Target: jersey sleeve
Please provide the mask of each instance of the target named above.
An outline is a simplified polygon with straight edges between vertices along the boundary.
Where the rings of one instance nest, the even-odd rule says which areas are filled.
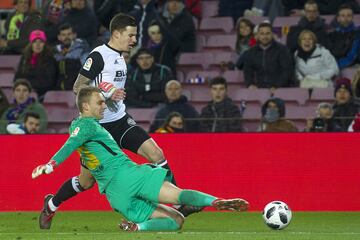
[[[102,71],[104,67],[104,61],[100,53],[95,51],[95,52],[90,53],[85,62],[79,73],[89,79],[94,80]]]
[[[51,159],[55,160],[57,164],[58,165],[64,161],[78,148],[93,137],[95,133],[94,129],[97,127],[95,122],[94,122],[90,120],[85,120],[80,123],[72,127],[73,129],[70,134],[70,136],[65,143],[61,148]]]

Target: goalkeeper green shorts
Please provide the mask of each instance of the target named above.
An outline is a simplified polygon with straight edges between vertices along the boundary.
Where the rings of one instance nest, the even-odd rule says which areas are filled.
[[[138,223],[148,220],[157,207],[159,193],[167,173],[167,170],[160,167],[152,168],[147,165],[137,165],[132,168],[125,171],[119,170],[110,182],[105,191],[106,196],[112,208],[116,211],[121,213],[124,217],[133,222]]]

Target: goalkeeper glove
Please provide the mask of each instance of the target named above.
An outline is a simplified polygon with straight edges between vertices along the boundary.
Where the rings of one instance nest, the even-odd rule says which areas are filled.
[[[99,88],[102,92],[103,95],[106,100],[110,98],[114,94],[117,89],[116,88],[113,84],[106,82],[101,82],[98,87],[99,87]]]
[[[57,165],[56,161],[52,160],[50,160],[47,164],[43,164],[38,166],[34,169],[32,173],[32,177],[33,179],[43,174],[49,174],[54,171],[54,169]]]

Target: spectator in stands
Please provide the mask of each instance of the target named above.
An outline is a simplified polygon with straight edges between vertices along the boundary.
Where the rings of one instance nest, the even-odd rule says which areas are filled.
[[[91,47],[93,43],[96,40],[98,31],[98,21],[96,16],[92,9],[87,5],[87,0],[71,0],[71,9],[60,24],[67,23],[73,27],[73,31],[77,33],[77,37],[86,40]]]
[[[360,98],[360,68],[358,68],[353,77],[352,82],[352,91],[354,95],[355,98]]]
[[[181,133],[186,131],[185,128],[185,121],[183,117],[180,113],[176,112],[172,112],[166,117],[165,121],[162,126],[155,131],[157,133]]]
[[[245,52],[256,44],[256,40],[254,36],[254,29],[255,25],[249,20],[245,18],[239,18],[236,24],[235,31],[236,29],[237,35],[236,45],[235,47],[238,55],[238,59],[236,63],[236,67],[241,70],[242,68],[243,70],[244,58],[244,54]]]
[[[46,42],[46,36],[44,32],[40,30],[34,30],[30,35],[29,39],[29,43],[24,50],[24,52],[20,60],[20,63],[17,71],[15,75],[15,79],[20,78],[24,78],[30,81],[31,84],[35,91],[37,92],[39,101],[42,102],[44,96],[47,91],[55,89],[57,85],[58,73],[58,67],[51,48]]]
[[[71,1],[69,0],[47,0],[42,7],[43,17],[45,24],[45,32],[49,43],[54,44],[57,40],[57,28],[60,22],[62,22],[66,15],[67,15],[71,8]]]
[[[200,127],[202,132],[239,132],[243,131],[241,121],[241,114],[238,106],[227,95],[227,83],[225,78],[221,77],[216,77],[210,80],[210,87],[211,101],[201,110],[200,117]]]
[[[357,0],[316,0],[317,4],[318,3],[321,16],[322,15],[332,15],[336,14],[341,5],[345,4],[351,7],[355,13],[359,13],[360,11],[359,2],[358,4]]]
[[[55,47],[55,54],[54,56],[58,64],[59,68],[59,79],[60,89],[67,90],[73,90],[73,85],[77,77],[79,70],[84,63],[86,59],[89,52],[89,48],[88,43],[84,40],[78,38],[71,25],[65,23],[59,26],[58,31],[58,39],[59,43]]]
[[[138,33],[137,44],[139,48],[144,47],[145,47],[149,40],[148,31],[148,27],[151,21],[159,19],[158,18],[159,13],[155,6],[156,2],[155,0],[138,0],[138,4],[134,6],[134,10],[129,13],[131,15],[135,18],[137,23],[138,29]]]
[[[307,0],[282,0],[282,2],[284,9],[284,14],[287,16],[303,16],[304,14],[303,8]]]
[[[165,103],[166,99],[165,92],[164,94],[166,84],[169,80],[174,79],[173,75],[170,69],[164,65],[156,64],[154,61],[154,57],[150,51],[145,48],[140,48],[136,55],[137,67],[133,69],[128,73],[128,77],[126,83],[126,90],[127,94],[126,97],[125,102],[128,107],[153,107],[160,103]]]
[[[258,131],[263,132],[297,132],[298,130],[294,123],[291,121],[286,119],[285,116],[286,111],[285,107],[285,103],[282,99],[278,98],[271,98],[263,105],[261,110],[262,116],[262,121],[260,126],[259,127]]]
[[[250,9],[253,5],[253,0],[219,0],[218,11],[218,15],[221,16],[228,16],[233,18],[234,22],[235,23],[242,15],[243,17],[244,12],[246,9]]]
[[[286,47],[273,39],[272,26],[268,23],[264,22],[259,24],[257,36],[257,44],[244,53],[244,72],[245,82],[248,88],[252,89],[257,88],[270,88],[273,92],[275,88],[283,87],[289,87],[293,85],[294,70],[292,57]]]
[[[322,102],[317,107],[316,114],[316,118],[312,119],[307,119],[307,123],[305,131],[312,132],[337,132],[342,131],[340,126],[335,122],[333,116],[334,112],[331,104],[330,103]]]
[[[200,20],[202,16],[202,4],[206,4],[207,3],[202,3],[202,0],[184,0],[185,6],[188,11],[196,18]],[[163,9],[164,2],[168,1],[166,0],[158,0],[158,7],[159,9]]]
[[[348,131],[349,126],[353,120],[355,115],[360,112],[360,106],[359,102],[354,99],[353,97],[350,80],[346,78],[341,78],[336,81],[335,90],[335,104],[333,105],[335,122],[341,127],[342,131]]]
[[[326,27],[325,20],[320,17],[317,4],[314,0],[310,0],[305,3],[304,8],[304,16],[300,18],[298,24],[290,27],[289,32],[287,36],[287,46],[292,54],[298,47],[298,40],[300,33],[304,30],[309,30],[313,32],[316,36],[319,44],[324,45],[326,44],[327,37],[326,32]]]
[[[336,60],[326,48],[320,45],[317,45],[317,39],[314,33],[309,30],[303,30],[300,34],[298,39],[299,45],[298,49],[295,53],[295,71],[297,80],[300,82],[300,87],[305,88],[325,88],[333,86],[332,78],[336,76],[339,72]]]
[[[358,28],[354,26],[353,17],[353,12],[352,8],[348,5],[342,5],[339,9],[336,18],[336,27],[333,31],[328,34],[328,44],[327,48],[331,51],[332,55],[336,58],[338,65],[340,69],[351,66],[358,62],[360,45],[360,37]]]
[[[348,132],[360,132],[360,113],[359,113],[357,114],[356,114],[355,118],[352,123],[351,123],[349,127]]]
[[[148,28],[148,34],[150,38],[148,42],[147,47],[153,54],[154,55],[155,63],[161,64],[166,66],[170,68],[175,75],[176,73],[176,65],[175,56],[172,54],[170,46],[169,41],[164,38],[163,30],[161,28],[159,23],[155,21],[154,21],[152,22],[151,22]]]
[[[244,15],[245,17],[256,16],[268,16],[271,20],[275,19],[275,17],[284,15],[283,10],[282,0],[254,0],[253,7],[249,10],[245,10]]]
[[[23,122],[19,123],[12,123],[8,124],[6,129],[8,134],[34,134],[39,133],[40,127],[40,116],[38,113],[32,112],[27,112],[25,115]]]
[[[9,104],[7,97],[4,92],[3,92],[1,88],[0,89],[0,117],[5,110],[6,109],[8,108]]]
[[[21,54],[23,50],[27,44],[30,33],[35,29],[42,29],[43,27],[42,19],[39,12],[31,10],[31,0],[14,0],[14,11],[9,13],[6,20],[5,24],[6,38],[4,39],[0,38],[0,53],[9,54]]]
[[[184,52],[195,52],[196,48],[196,32],[194,23],[191,15],[186,8],[182,0],[167,0],[164,6],[162,14],[165,24],[164,28],[165,30],[166,36],[169,40],[173,55],[176,56]]]
[[[175,80],[170,80],[166,85],[165,92],[167,99],[167,101],[164,106],[161,107],[156,114],[155,119],[151,125],[149,132],[153,132],[161,126],[168,115],[172,112],[177,112],[181,114],[184,118],[186,122],[186,130],[190,132],[199,132],[199,124],[198,120],[199,114],[191,104],[187,100],[186,96],[182,95],[182,88],[181,83]]]
[[[0,133],[6,133],[6,128],[9,123],[23,123],[26,113],[33,112],[39,114],[41,120],[39,133],[45,133],[47,128],[47,116],[45,108],[34,98],[30,96],[32,88],[30,82],[25,79],[17,79],[14,83],[13,89],[14,95],[14,100],[12,104],[5,110],[1,117],[0,122]]]

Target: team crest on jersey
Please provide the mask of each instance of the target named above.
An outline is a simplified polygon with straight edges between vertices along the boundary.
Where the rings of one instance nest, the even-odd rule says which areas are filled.
[[[76,127],[71,134],[71,138],[72,137],[78,136],[77,135],[80,130],[80,128],[78,127]]]
[[[84,70],[89,71],[91,67],[93,62],[92,58],[88,58],[85,63],[83,67]]]
[[[127,121],[128,124],[131,125],[136,125],[136,123],[134,119],[130,118],[128,118]]]

